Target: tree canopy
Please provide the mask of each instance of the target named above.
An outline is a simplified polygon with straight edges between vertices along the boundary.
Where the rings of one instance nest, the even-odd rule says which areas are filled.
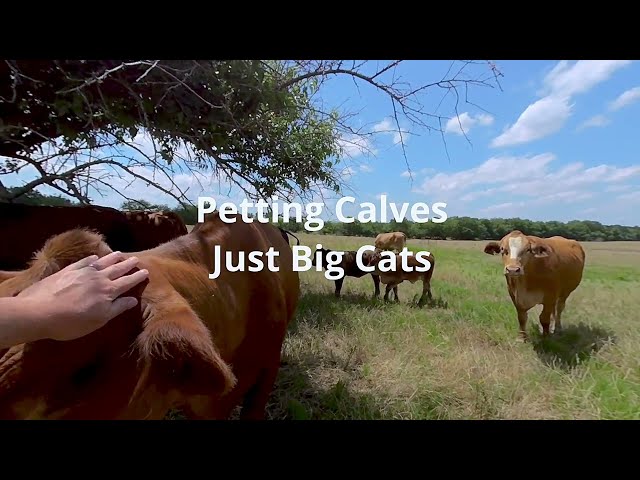
[[[470,87],[498,85],[499,72],[492,62],[453,62],[446,75],[415,86],[404,82],[394,72],[402,62],[217,60],[128,60],[120,61],[90,60],[8,60],[0,63],[0,157],[0,181],[3,174],[17,173],[29,166],[37,177],[10,191],[0,182],[0,201],[11,201],[45,184],[84,203],[91,203],[90,190],[112,189],[128,201],[127,191],[113,178],[141,179],[186,206],[191,202],[173,179],[178,172],[206,171],[239,187],[249,196],[266,198],[275,194],[287,199],[308,194],[318,187],[338,192],[344,183],[337,165],[344,151],[345,134],[355,138],[372,134],[351,124],[352,115],[327,106],[317,96],[328,78],[343,75],[378,91],[390,100],[390,112],[400,133],[400,115],[414,127],[440,131],[448,115],[425,110],[419,99],[429,90],[437,89],[460,100]],[[143,152],[133,141],[142,131],[153,139],[154,153]],[[457,116],[457,100],[450,114]]]

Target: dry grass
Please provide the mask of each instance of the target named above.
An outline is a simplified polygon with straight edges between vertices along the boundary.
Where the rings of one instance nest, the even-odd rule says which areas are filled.
[[[419,309],[408,304],[419,296],[420,283],[399,285],[400,305],[372,300],[373,284],[370,276],[359,279],[346,278],[340,300],[333,298],[334,283],[315,270],[301,273],[302,297],[295,323],[291,327],[284,350],[282,367],[269,408],[269,418],[286,419],[574,419],[579,418],[640,419],[640,319],[637,312],[640,307],[640,243],[613,243],[585,244],[588,260],[584,281],[567,303],[563,333],[543,343],[537,331],[538,310],[530,312],[531,344],[516,344],[517,320],[501,275],[499,260],[482,253],[483,242],[441,241],[410,241],[408,246],[433,252],[437,261],[432,287],[439,306]],[[317,242],[331,249],[355,249],[374,240],[365,238],[317,236],[297,233],[303,244],[314,247]]]

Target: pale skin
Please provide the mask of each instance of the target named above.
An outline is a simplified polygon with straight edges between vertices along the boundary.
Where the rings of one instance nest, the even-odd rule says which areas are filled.
[[[101,258],[94,255],[78,261],[30,286],[15,297],[0,298],[0,349],[24,343],[45,339],[68,341],[84,336],[98,329],[123,312],[136,306],[138,301],[133,297],[118,297],[148,278],[148,270],[140,270],[127,276],[126,274],[139,263],[136,257],[125,258],[120,252],[113,252]]]

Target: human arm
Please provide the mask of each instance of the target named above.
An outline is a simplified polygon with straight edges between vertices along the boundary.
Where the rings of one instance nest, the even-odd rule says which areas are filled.
[[[113,318],[136,305],[138,301],[132,297],[118,297],[148,278],[148,271],[141,270],[129,275],[124,275],[138,264],[138,259],[134,257],[126,258],[119,252],[114,252],[99,259],[95,256],[87,257],[32,285],[15,297],[0,298],[0,348],[7,348],[13,345],[48,338],[58,340],[71,340],[86,335],[101,327]]]

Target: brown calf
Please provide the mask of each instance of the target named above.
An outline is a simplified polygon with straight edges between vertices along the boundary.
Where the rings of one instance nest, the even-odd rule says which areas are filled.
[[[397,286],[405,280],[414,283],[420,279],[423,285],[422,294],[417,305],[422,305],[425,299],[432,300],[431,284],[431,280],[435,266],[435,258],[431,253],[422,256],[424,262],[427,259],[430,265],[427,271],[419,271],[418,268],[422,269],[426,266],[409,252],[406,256],[406,263],[408,268],[403,269],[403,259],[401,255],[388,252],[377,251],[370,257],[368,265],[375,267],[375,273],[380,276],[380,281],[386,285],[384,300],[388,300],[388,295],[392,288],[394,289],[395,302],[399,301],[397,290]]]
[[[223,223],[215,212],[188,234],[152,249],[128,254],[139,257],[138,268],[149,270],[148,284],[140,296],[139,306],[120,315],[95,332],[73,341],[43,340],[10,348],[0,360],[0,419],[162,419],[171,408],[179,408],[190,418],[227,419],[235,406],[242,404],[241,419],[262,419],[280,364],[281,349],[288,325],[296,311],[300,290],[298,273],[293,270],[293,253],[279,230],[268,224],[244,223],[239,214],[235,223]],[[105,256],[112,250],[98,234],[74,229],[50,239],[30,267],[0,284],[0,296],[10,296],[71,263],[92,254]],[[241,252],[267,252],[271,247],[279,254],[274,260],[280,271],[270,271],[263,255],[264,269],[258,272],[245,271],[229,272],[224,261],[227,251],[236,266]],[[221,247],[220,276],[213,281],[208,276],[214,269],[214,246]]]

